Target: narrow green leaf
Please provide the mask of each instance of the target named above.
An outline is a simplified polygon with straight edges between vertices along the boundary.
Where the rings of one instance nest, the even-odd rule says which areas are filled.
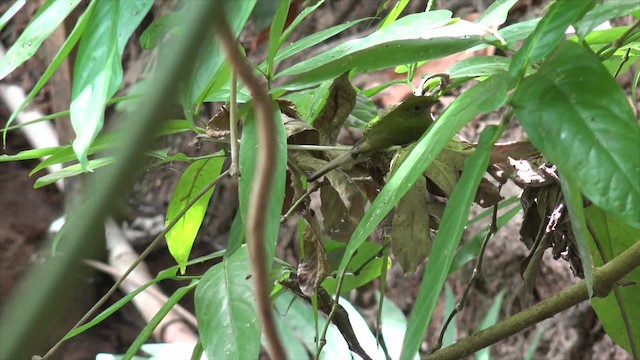
[[[0,162],[4,162],[26,160],[37,159],[46,156],[50,155],[62,148],[60,147],[48,147],[50,148],[45,148],[25,150],[13,155],[8,155],[6,154],[0,155]]]
[[[44,40],[54,31],[67,16],[80,2],[80,0],[49,0],[43,5],[33,17],[30,23],[14,44],[0,60],[0,80],[4,78],[15,69],[27,60],[32,57],[39,48]]]
[[[104,119],[104,112],[107,102],[118,90],[122,82],[123,74],[121,59],[125,46],[132,33],[142,20],[153,4],[152,0],[137,1],[115,0],[113,1],[99,1],[87,25],[86,31],[80,43],[75,63],[70,110],[71,122],[76,135],[73,145],[74,151],[83,169],[88,170],[87,154],[91,143],[102,128]]]
[[[241,247],[244,242],[245,238],[244,227],[244,223],[241,216],[241,211],[238,210],[235,216],[231,226],[229,234],[229,238],[225,252],[225,257],[231,256],[237,249]]]
[[[224,162],[224,158],[210,158],[196,161],[187,168],[178,183],[169,203],[166,216],[166,224],[172,222],[175,218],[196,195],[219,176]],[[167,242],[170,253],[176,260],[180,268],[180,272],[184,274],[191,249],[203,220],[214,189],[213,187],[193,205],[166,235]]]
[[[268,255],[267,262],[270,266],[275,253],[275,248],[277,240],[284,198],[287,156],[286,143],[286,135],[280,112],[276,110],[274,114],[276,123],[278,127],[277,138],[273,140],[278,144],[278,156],[271,165],[276,168],[269,204],[269,211],[264,215],[267,229],[266,236],[264,240]],[[249,201],[253,186],[255,170],[257,165],[257,154],[261,151],[258,142],[257,121],[253,110],[248,115],[245,121],[243,131],[243,140],[240,147],[240,167],[239,196],[241,215],[243,219],[247,219],[248,209],[251,205]]]
[[[457,341],[457,332],[456,317],[454,316],[452,320],[449,324],[444,334],[442,343],[442,347],[446,347],[453,344]],[[444,316],[447,317],[454,311],[456,302],[451,286],[447,283],[445,283],[445,307]]]
[[[478,332],[496,324],[499,317],[501,306],[504,298],[505,292],[504,290],[501,290],[495,299],[493,303],[487,312],[477,330]],[[490,347],[483,348],[485,349],[480,350],[475,353],[475,358],[479,360],[490,360]]]
[[[596,206],[591,206],[585,209],[586,216],[589,227],[598,239],[603,250],[609,261],[613,259],[622,252],[630,247],[640,240],[640,230],[634,229],[610,216]],[[619,345],[631,353],[628,334],[621,316],[621,312],[613,292],[604,298],[592,298],[591,303],[608,335]],[[640,303],[640,268],[637,268],[623,278],[636,284],[631,286],[620,286],[618,290],[621,296],[621,300],[624,305],[631,327],[632,337],[635,341],[636,349],[640,349],[640,307],[636,305]],[[590,242],[590,252],[594,260],[594,266],[602,266],[604,262],[594,242]]]
[[[407,332],[403,343],[402,358],[408,358],[417,353],[430,321],[446,278],[458,245],[463,234],[470,208],[483,175],[486,171],[489,161],[493,145],[500,136],[504,127],[488,126],[481,134],[475,153],[467,159],[459,182],[451,196],[445,209],[430,258],[426,265],[420,290],[408,324]],[[479,89],[478,85],[473,89]]]
[[[297,27],[307,16],[313,12],[320,6],[324,4],[325,0],[319,0],[313,5],[302,10],[282,34],[279,41],[279,49],[285,43],[292,33]]]
[[[580,39],[582,39],[592,30],[605,21],[617,17],[627,15],[634,10],[640,9],[640,2],[636,1],[622,0],[608,0],[601,2],[597,2],[595,6],[579,21],[575,24],[576,32]]]
[[[11,18],[26,4],[26,0],[17,0],[12,4],[0,18],[0,31],[1,31]]]
[[[511,81],[507,74],[503,73],[493,76],[464,93],[453,102],[427,132],[415,145],[412,151],[403,163],[389,180],[366,213],[349,241],[346,252],[340,265],[339,272],[343,270],[353,254],[375,229],[381,221],[430,165],[435,158],[448,143],[451,138],[468,122],[472,120],[478,114],[495,110],[504,104]]]
[[[591,51],[577,44],[567,41],[562,44],[554,55],[544,63],[537,73],[524,79],[513,97],[513,105],[516,114],[536,148],[543,152],[547,157],[569,181],[576,183],[579,189],[594,203],[634,227],[640,228],[640,160],[637,155],[640,150],[640,127],[623,91]]]
[[[221,69],[226,60],[224,53],[217,44],[214,36],[207,36],[203,38],[202,50],[199,55],[200,60],[194,68],[190,80],[183,84],[186,88],[182,101],[184,106],[191,111],[195,107],[197,108],[204,100],[207,94],[217,91],[213,86],[216,82],[220,74]],[[238,36],[248,19],[256,3],[256,0],[245,0],[233,2],[233,6],[228,6],[224,7],[230,27],[234,36]],[[185,13],[189,13],[191,8],[197,5],[191,2],[186,2]],[[225,4],[231,4],[229,1]]]
[[[60,180],[70,177],[79,175],[85,173],[80,164],[77,164],[66,167],[59,171],[45,175],[37,179],[34,185],[34,188],[40,188],[54,183]],[[88,161],[88,165],[94,170],[113,163],[115,159],[112,157],[108,157]]]
[[[346,42],[332,49],[293,66],[278,74],[277,77],[294,75],[298,76],[286,82],[285,86],[290,89],[307,87],[325,80],[333,78],[353,69],[360,71],[368,71],[427,60],[452,54],[482,43],[477,28],[462,20],[451,23],[451,12],[444,10],[439,10],[426,13],[412,14],[398,20],[386,27],[364,38]]]
[[[351,21],[325,29],[305,37],[286,47],[278,52],[275,58],[276,63],[277,62],[281,61],[317,44],[336,35],[349,28],[367,19],[365,18]]]
[[[524,358],[524,360],[535,360],[535,353],[543,336],[547,329],[549,325],[549,321],[545,321],[540,325],[539,325],[537,330]]]
[[[502,25],[506,21],[508,14],[509,10],[517,3],[517,0],[497,0],[490,5],[481,15],[477,22],[480,25],[484,27],[496,26]]]
[[[279,4],[270,27],[269,43],[266,62],[267,62],[267,78],[271,78],[273,76],[274,66],[274,58],[280,46],[280,39],[291,4],[291,0],[280,0]]]
[[[593,270],[591,258],[589,251],[589,244],[592,240],[588,232],[585,219],[582,196],[578,185],[570,180],[564,177],[562,172],[560,172],[560,180],[563,194],[568,211],[570,216],[572,229],[575,236],[577,246],[589,295],[591,298],[593,295]]]
[[[525,43],[522,47],[513,57],[511,61],[510,71],[513,76],[518,77],[522,77],[529,63],[539,61],[552,51],[559,42],[563,39],[566,29],[573,23],[579,19],[590,9],[594,6],[596,0],[583,0],[581,1],[558,1],[553,3],[550,7],[548,12],[537,25],[534,31],[527,39]]]
[[[198,331],[206,354],[209,359],[257,359],[260,351],[260,345],[261,327],[258,319],[252,280],[250,276],[250,260],[247,248],[243,246],[222,262],[215,265],[208,270],[202,278],[195,291],[195,309],[198,322]]]
[[[508,58],[501,56],[478,56],[462,60],[449,67],[448,71],[450,78],[454,79],[456,78],[471,77],[488,76],[508,70],[510,61]]]
[[[379,29],[381,29],[389,25],[395,21],[400,15],[404,9],[405,9],[409,2],[409,0],[397,0],[394,6],[390,12],[385,18],[383,22],[380,24]]]
[[[21,104],[11,115],[3,131],[3,143],[6,143],[6,138],[9,127],[13,122],[18,114],[30,103],[44,86],[68,55],[80,38],[84,31],[91,17],[92,12],[96,2],[91,2],[83,14],[79,18],[74,28],[65,41],[61,48],[55,56],[51,63],[30,92]]]
[[[160,309],[138,335],[123,357],[128,360],[133,357],[147,341],[151,337],[154,330],[177,303],[194,288],[195,288],[199,281],[193,281],[188,285],[177,289],[169,298]]]
[[[94,318],[88,322],[69,332],[62,340],[68,340],[82,333],[98,324],[130,302],[136,296],[152,285],[169,278],[177,275],[177,268],[172,271],[164,271],[160,273],[152,280],[137,288],[137,289],[123,297],[103,311]]]

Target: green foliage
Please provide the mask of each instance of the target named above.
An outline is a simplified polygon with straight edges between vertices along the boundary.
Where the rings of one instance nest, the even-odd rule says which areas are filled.
[[[517,22],[489,34],[484,30],[504,24],[516,0],[496,0],[474,23],[453,17],[449,10],[432,10],[430,1],[425,12],[401,16],[410,1],[382,1],[377,19],[356,19],[309,34],[290,44],[289,39],[310,14],[329,5],[320,0],[305,8],[288,24],[296,4],[288,0],[270,4],[249,0],[222,8],[236,38],[249,21],[271,24],[264,63],[253,64],[254,74],[265,79],[275,107],[278,157],[268,161],[275,170],[263,239],[276,284],[271,295],[278,311],[275,319],[289,357],[349,358],[357,342],[370,357],[416,358],[448,276],[478,256],[489,225],[460,246],[470,211],[471,204],[487,194],[481,183],[487,172],[497,178],[496,167],[521,186],[548,186],[547,182],[526,178],[505,159],[522,159],[536,173],[538,161],[552,163],[558,170],[561,198],[590,293],[594,282],[592,269],[610,261],[637,242],[640,225],[640,135],[636,113],[614,77],[631,70],[640,57],[640,25],[636,24],[598,31],[592,30],[604,21],[630,13],[637,15],[640,5],[622,0],[553,1],[541,18]],[[250,253],[243,244],[261,146],[254,99],[244,83],[232,94],[232,67],[214,35],[208,33],[191,56],[198,60],[173,90],[185,119],[164,120],[138,140],[144,144],[178,132],[209,133],[198,126],[207,102],[236,100],[243,105],[232,114],[243,121],[239,155],[239,204],[223,260],[176,292],[140,334],[125,356],[135,355],[176,301],[194,289],[201,346],[209,358],[256,358],[260,355],[261,331],[250,272]],[[129,123],[108,133],[102,132],[105,110],[122,87],[124,49],[151,8],[153,1],[90,1],[63,46],[20,107],[10,116],[4,133],[29,126],[9,127],[19,112],[31,102],[78,43],[69,110],[33,122],[50,120],[70,114],[76,136],[73,144],[0,155],[0,162],[45,158],[30,175],[52,165],[66,163],[62,170],[36,179],[36,189],[95,169],[98,176],[115,165],[116,140],[127,134]],[[190,164],[174,191],[166,215],[168,247],[178,264],[64,337],[69,340],[107,318],[150,284],[169,279],[180,280],[178,269],[183,273],[214,189],[202,191],[222,174],[224,151],[196,158],[158,148],[144,153],[150,160],[145,169],[180,160]],[[364,167],[358,153],[306,151],[308,146],[332,147],[342,126],[375,129],[371,121],[380,118],[373,99],[391,86],[411,86],[415,95],[425,95],[436,101],[443,94],[458,95],[429,129],[407,127],[405,122],[391,117],[377,135],[404,132],[419,140],[403,148],[371,152]],[[5,77],[34,55],[40,45],[65,19],[80,1],[48,0],[0,62],[0,79]],[[630,352],[629,339],[639,339],[638,286],[620,288],[619,294],[591,301],[609,336]],[[284,195],[293,195],[306,221],[300,237],[312,234],[318,248],[304,248],[305,271],[275,257],[282,214],[294,205]],[[381,285],[379,323],[384,351],[358,311],[345,299],[337,297],[339,306],[327,310],[318,291],[346,293],[378,279]],[[395,259],[407,273],[419,270],[424,258],[428,258],[416,302],[408,320],[384,294],[386,275]],[[166,57],[165,43],[184,32],[198,2],[185,2],[183,7],[151,22],[138,39],[140,46]],[[492,46],[502,49],[500,55],[470,57],[451,65],[445,73],[425,80],[429,88],[413,89],[417,67],[452,54]],[[526,132],[532,154],[518,158],[511,152],[497,154],[495,144],[513,113]],[[506,114],[499,126],[486,126],[477,145],[461,142],[455,135],[478,115],[499,110]],[[304,51],[367,21],[377,21],[374,32],[304,59]],[[341,155],[347,165],[326,174],[320,196],[322,217],[317,219],[302,194],[318,185],[310,175]],[[351,81],[355,75],[395,67],[404,79],[391,79],[367,89],[356,88]],[[502,290],[488,311],[478,331],[496,323],[504,295]],[[498,215],[491,229],[497,231],[523,210],[517,205]],[[136,83],[134,93],[146,96],[125,103],[129,114],[149,100],[146,87]],[[304,276],[314,284],[311,296],[284,283]],[[25,2],[16,2],[0,20],[1,29]],[[452,323],[445,335],[445,346],[456,342],[456,323]],[[453,308],[453,294],[447,286],[445,294],[447,313]],[[519,199],[499,200],[486,206],[504,208]],[[346,328],[339,315],[326,317],[341,308],[351,321]],[[383,245],[370,240],[374,231],[382,231]],[[302,53],[303,60],[283,67],[284,61]],[[640,71],[636,70],[631,91],[635,99]],[[380,225],[391,212],[389,232]],[[489,348],[476,353],[477,358],[489,358]],[[574,27],[577,35],[565,40],[568,27]],[[637,269],[625,279],[639,282]],[[328,321],[324,341],[318,337]],[[540,218],[549,219],[553,214],[542,212]],[[434,204],[432,194],[444,199]],[[368,145],[364,139],[355,148]],[[319,271],[327,263],[330,271]]]

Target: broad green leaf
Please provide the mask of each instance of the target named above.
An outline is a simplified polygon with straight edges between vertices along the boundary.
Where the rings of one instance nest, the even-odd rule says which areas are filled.
[[[199,56],[200,60],[194,68],[189,81],[184,83],[185,89],[185,93],[182,100],[183,105],[190,110],[200,105],[208,94],[217,91],[213,86],[216,82],[220,74],[221,69],[226,60],[224,53],[218,45],[214,36],[204,36],[203,42]],[[238,36],[250,15],[256,3],[256,0],[245,0],[241,1],[233,2],[233,6],[225,7],[226,16],[234,36]],[[189,14],[189,7],[196,5],[186,1],[185,13]],[[228,2],[225,4],[232,4]]]
[[[593,29],[607,20],[617,17],[627,15],[634,10],[640,9],[640,2],[636,1],[622,0],[606,0],[608,1],[599,2],[575,24],[576,34],[582,39]]]
[[[513,97],[513,105],[516,114],[536,148],[543,152],[546,156],[568,180],[576,183],[580,190],[594,203],[634,227],[640,227],[640,171],[640,157],[635,155],[640,152],[640,127],[623,91],[591,51],[573,42],[564,42],[551,58],[541,66],[537,74],[525,78]]]
[[[104,119],[104,111],[108,100],[117,92],[121,85],[123,77],[121,58],[128,39],[154,3],[150,0],[138,1],[115,0],[98,2],[87,25],[86,31],[80,43],[75,63],[70,110],[71,121],[76,137],[73,143],[73,149],[83,169],[88,171],[88,150],[92,142],[102,128]]]
[[[595,0],[584,0],[580,1],[562,1],[554,2],[550,7],[548,12],[537,25],[534,31],[527,39],[523,46],[514,56],[511,61],[510,71],[513,76],[522,77],[529,63],[540,61],[555,48],[558,43],[564,38],[565,32],[570,25],[578,20],[595,4]]]
[[[187,168],[180,179],[169,203],[166,215],[166,224],[172,222],[176,217],[203,189],[220,175],[225,158],[209,158],[196,161]],[[184,274],[190,252],[207,210],[214,188],[212,188],[193,205],[166,235],[169,251],[176,260],[180,267],[180,271]]]
[[[39,158],[50,155],[56,152],[62,148],[60,147],[48,147],[50,148],[45,148],[25,150],[13,155],[8,155],[6,154],[0,155],[0,162],[4,162],[24,160],[38,159]]]
[[[274,60],[276,53],[281,46],[280,39],[291,4],[291,0],[280,0],[279,4],[270,27],[269,43],[266,62],[267,62],[267,78],[272,78],[274,69]]]
[[[59,171],[45,175],[37,179],[34,185],[35,189],[48,185],[52,184],[60,180],[70,177],[79,175],[85,173],[80,164],[77,164],[66,167]],[[107,157],[94,160],[90,160],[88,164],[94,170],[113,163],[115,159],[112,157]]]
[[[398,65],[417,62],[445,56],[464,50],[481,43],[478,28],[471,23],[461,20],[451,23],[451,12],[444,10],[425,13],[411,14],[398,20],[386,27],[364,38],[346,42],[328,51],[293,66],[278,74],[277,77],[299,75],[286,82],[285,87],[290,89],[306,87],[337,76],[353,69],[360,71],[370,71]]]
[[[449,141],[464,125],[480,113],[492,111],[503,105],[506,100],[507,92],[511,81],[507,73],[495,75],[480,83],[457,98],[445,111],[428,131],[415,145],[411,152],[403,163],[388,181],[360,222],[348,244],[344,257],[340,265],[339,272],[345,268],[349,258],[355,251],[369,236],[383,219],[428,167]]]
[[[374,335],[371,331],[366,321],[360,313],[347,299],[340,297],[339,303],[348,314],[348,318],[354,331],[359,343],[367,354],[373,358],[378,359],[384,359],[384,354],[382,348],[378,346]]]
[[[11,18],[26,4],[26,0],[16,0],[6,11],[0,18],[0,31],[1,31]]]
[[[488,311],[486,313],[482,321],[477,329],[478,332],[496,324],[499,317],[501,307],[504,297],[505,293],[504,289],[498,293],[495,299]],[[475,358],[479,360],[490,360],[490,347],[487,347],[480,350],[475,353]]]
[[[65,41],[61,48],[55,56],[51,63],[30,92],[21,104],[11,115],[3,131],[3,143],[6,143],[6,136],[9,127],[16,117],[35,97],[48,81],[65,59],[78,41],[83,33],[91,17],[92,12],[96,2],[91,2],[83,14],[79,18],[74,28]]]
[[[407,322],[406,317],[401,309],[388,298],[385,296],[381,312],[381,333],[391,359],[400,359],[401,345],[405,334]],[[380,293],[376,291],[375,294],[378,301],[380,297]],[[415,359],[420,359],[416,355]]]
[[[447,276],[458,245],[463,234],[470,208],[483,175],[486,171],[490,158],[493,145],[500,136],[504,127],[489,126],[481,133],[476,152],[465,161],[465,166],[459,182],[451,196],[445,209],[429,260],[426,265],[418,296],[408,324],[407,333],[404,340],[401,358],[407,358],[417,353],[430,321],[441,291]],[[479,89],[478,85],[473,89]]]
[[[336,25],[307,36],[286,47],[278,52],[274,61],[278,62],[290,57],[306,49],[332,37],[357,24],[368,19],[364,18],[344,23],[345,24]]]
[[[507,26],[503,28],[498,31],[499,35],[504,39],[508,47],[512,48],[516,46],[518,41],[527,38],[535,29],[539,22],[540,22],[541,18],[537,18],[528,20]],[[493,35],[488,35],[485,39],[486,43],[487,41],[493,43],[499,40]],[[481,45],[471,50],[488,47],[488,45]]]
[[[127,351],[124,356],[125,359],[129,359],[139,352],[141,348],[147,341],[151,337],[154,330],[177,303],[194,288],[195,288],[199,281],[192,281],[189,285],[179,288],[175,291],[173,293],[160,309],[141,331]]]
[[[260,351],[260,345],[261,327],[258,319],[252,280],[250,276],[251,272],[250,257],[247,249],[244,245],[222,262],[215,265],[208,270],[202,278],[195,291],[195,309],[198,322],[198,329],[205,352],[209,359],[257,359]]]
[[[490,5],[481,15],[477,22],[480,25],[484,27],[498,26],[503,24],[506,20],[508,15],[509,10],[517,3],[517,0],[497,0]]]
[[[33,17],[30,23],[14,44],[0,60],[0,80],[4,78],[15,69],[27,60],[32,57],[39,48],[44,40],[54,31],[67,16],[80,2],[80,0],[49,0],[43,5]]]
[[[476,77],[483,76],[488,76],[508,70],[510,61],[508,58],[501,56],[478,56],[462,60],[449,67],[448,71],[450,78]]]
[[[457,341],[457,332],[456,317],[454,316],[446,329],[444,334],[442,343],[442,347],[446,347],[453,344]],[[456,300],[451,287],[449,283],[445,283],[445,308],[444,315],[446,320],[454,310],[456,304]]]
[[[599,241],[609,261],[640,240],[640,230],[632,228],[610,216],[596,206],[591,206],[585,209],[588,225]],[[629,338],[621,316],[621,313],[613,292],[605,298],[592,298],[591,303],[594,308],[608,335],[618,344],[630,352]],[[636,344],[636,348],[640,350],[640,307],[636,305],[640,304],[640,268],[637,268],[623,278],[634,283],[636,285],[619,287],[621,298],[630,321],[632,334]],[[602,266],[604,262],[593,241],[590,245],[590,251],[596,266]]]
[[[364,242],[360,247],[349,265],[348,271],[344,279],[341,290],[343,295],[352,290],[362,286],[381,276],[384,259],[380,255],[383,249],[380,245],[370,242]],[[333,268],[338,264],[344,253],[344,244],[336,241],[331,240],[326,243],[327,253],[330,262]],[[330,293],[334,293],[337,289],[337,278],[333,277],[327,277],[321,285]],[[389,262],[388,267],[392,267]]]
[[[280,222],[285,190],[287,155],[286,135],[280,112],[276,109],[273,116],[277,125],[277,138],[272,140],[278,145],[278,155],[270,165],[274,167],[275,171],[269,204],[269,211],[264,215],[266,224],[266,233],[263,241],[267,251],[267,263],[269,267],[274,257]],[[240,175],[239,186],[239,200],[242,219],[247,219],[248,210],[251,205],[249,201],[252,192],[255,172],[257,167],[258,155],[261,150],[258,141],[257,121],[253,109],[248,115],[244,123],[242,139],[239,154]],[[273,108],[278,108],[276,103]]]

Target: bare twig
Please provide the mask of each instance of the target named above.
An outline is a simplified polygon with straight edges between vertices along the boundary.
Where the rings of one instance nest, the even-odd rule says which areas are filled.
[[[327,183],[323,182],[319,183],[315,182],[311,183],[307,190],[297,199],[295,201],[290,208],[281,218],[280,223],[284,223],[289,218],[305,199],[307,199],[311,194],[319,189]]]
[[[218,11],[213,14],[215,18],[214,25],[215,33],[234,71],[251,92],[257,114],[259,143],[260,148],[251,195],[249,201],[249,209],[247,219],[247,238],[252,260],[252,270],[259,314],[272,358],[278,360],[287,358],[274,321],[269,298],[268,270],[269,264],[267,264],[265,237],[266,229],[265,214],[269,211],[268,207],[275,173],[273,162],[277,157],[278,150],[276,140],[277,129],[273,113],[273,107],[272,100],[265,88],[253,74],[253,70],[239,50],[238,45],[232,33],[223,11]],[[219,7],[223,9],[223,1],[217,1]]]
[[[238,134],[237,132],[238,120],[236,99],[237,97],[237,76],[236,71],[232,72],[231,89],[231,93],[229,110],[230,114],[230,139],[231,157],[230,174],[233,178],[240,175],[239,169],[238,156]]]

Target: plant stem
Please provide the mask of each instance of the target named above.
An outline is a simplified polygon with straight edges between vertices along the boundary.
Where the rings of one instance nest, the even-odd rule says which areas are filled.
[[[559,313],[581,302],[589,299],[586,282],[583,280],[558,294],[537,304],[532,307],[479,332],[459,341],[428,356],[428,360],[458,359],[482,349],[519,332]],[[640,241],[631,246],[608,263],[594,270],[593,287],[595,296],[601,297],[606,296],[616,282],[640,265]]]

